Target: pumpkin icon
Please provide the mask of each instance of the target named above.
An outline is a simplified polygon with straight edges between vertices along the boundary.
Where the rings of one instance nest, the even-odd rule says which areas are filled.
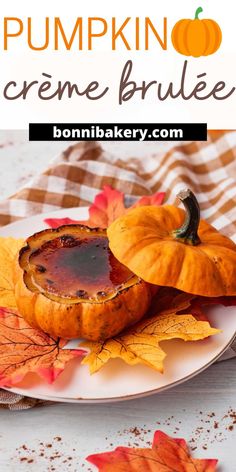
[[[213,54],[219,49],[222,39],[222,34],[221,29],[217,22],[211,19],[200,19],[198,15],[204,11],[200,6],[196,11],[194,19],[182,19],[176,23],[172,31],[172,35],[171,37],[173,45],[177,52],[186,56],[191,56],[195,57],[206,56]]]

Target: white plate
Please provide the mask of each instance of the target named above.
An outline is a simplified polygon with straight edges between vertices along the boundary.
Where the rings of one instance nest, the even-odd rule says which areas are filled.
[[[47,384],[35,375],[29,373],[22,382],[15,387],[11,391],[32,397],[49,400],[71,402],[88,402],[92,403],[125,400],[157,393],[181,383],[189,379],[204,370],[218,358],[229,347],[235,336],[236,330],[236,307],[213,306],[206,310],[212,326],[221,329],[223,333],[198,342],[187,342],[176,340],[160,343],[167,354],[165,362],[165,373],[161,374],[145,366],[129,366],[120,360],[112,360],[98,373],[90,376],[87,366],[81,366],[77,359],[72,361],[66,369],[52,385]],[[0,236],[12,236],[16,238],[26,237],[37,231],[47,228],[43,220],[47,217],[70,217],[76,219],[86,219],[88,214],[87,208],[73,208],[36,216],[8,225],[0,230]]]

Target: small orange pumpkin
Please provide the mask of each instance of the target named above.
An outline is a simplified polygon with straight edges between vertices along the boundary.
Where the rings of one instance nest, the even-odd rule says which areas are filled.
[[[186,215],[182,209],[169,205],[158,207],[151,206],[137,208],[116,220],[111,224],[107,231],[111,250],[117,259],[145,281],[156,285],[174,287],[185,292],[208,297],[236,295],[236,245],[228,238],[224,236],[204,220],[200,220],[200,211],[198,203],[193,193],[189,190],[181,191],[178,196],[186,208]]]
[[[172,35],[171,37],[173,45],[177,52],[186,56],[190,56],[197,57],[210,55],[216,52],[220,47],[222,40],[222,34],[221,29],[217,22],[211,19],[199,19],[199,15],[203,10],[200,6],[196,11],[194,20],[188,19],[183,19],[177,22],[172,31]]]
[[[141,319],[146,312],[151,302],[153,287],[143,281],[116,260],[110,251],[105,230],[93,229],[79,225],[67,225],[54,230],[48,229],[35,234],[27,239],[25,247],[21,250],[16,262],[15,279],[15,295],[17,307],[20,313],[31,326],[38,328],[52,335],[70,339],[80,337],[95,341],[104,340],[117,334],[127,326],[132,324]]]

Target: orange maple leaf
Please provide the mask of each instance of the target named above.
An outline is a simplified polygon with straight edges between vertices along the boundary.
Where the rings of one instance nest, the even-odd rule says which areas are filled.
[[[174,288],[168,287],[160,287],[158,291],[154,296],[150,307],[147,316],[150,317],[162,312],[168,312],[170,313],[174,311],[175,313],[184,314],[188,309],[188,313],[193,315],[196,320],[200,321],[209,321],[207,316],[205,312],[203,311],[202,306],[206,304],[207,306],[207,298],[205,303],[199,301],[199,297],[186,293]]]
[[[0,308],[0,387],[9,387],[21,381],[27,373],[34,372],[44,379],[49,383],[54,382],[58,376],[64,369],[67,363],[74,358],[85,354],[84,350],[72,350],[62,349],[65,345],[67,341],[58,338],[54,338],[43,332],[30,327],[16,311],[4,308]]]
[[[232,296],[216,297],[202,297],[198,296],[200,297],[196,297],[195,303],[200,307],[200,306],[213,305],[222,305],[227,307],[230,306],[236,306],[236,296]]]
[[[218,461],[215,459],[195,459],[191,457],[185,439],[172,438],[161,431],[156,431],[154,437],[152,448],[139,448],[117,447],[114,451],[91,455],[87,457],[87,460],[98,468],[99,472],[214,472]]]
[[[138,206],[155,205],[162,205],[166,193],[161,192],[148,196],[141,197],[135,204],[128,208],[125,207],[124,200],[124,194],[121,192],[107,185],[103,187],[103,191],[96,196],[94,202],[89,209],[89,220],[75,220],[68,218],[53,218],[45,219],[45,222],[52,228],[56,228],[62,225],[69,224],[83,224],[92,228],[97,227],[105,229],[116,219],[131,209]]]

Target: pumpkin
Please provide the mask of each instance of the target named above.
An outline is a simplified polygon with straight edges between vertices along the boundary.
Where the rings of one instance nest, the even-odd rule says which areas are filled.
[[[189,189],[181,192],[178,196],[185,206],[186,213],[180,208],[170,205],[166,205],[159,207],[150,206],[137,208],[116,220],[110,226],[107,232],[111,251],[119,261],[147,282],[163,286],[173,287],[188,293],[210,297],[236,295],[236,245],[228,238],[220,233],[204,220],[200,220],[200,211],[198,203],[193,193]]]
[[[210,19],[199,19],[199,14],[204,10],[200,7],[196,10],[195,19],[182,19],[176,23],[172,31],[172,36],[171,36],[173,45],[177,52],[186,56],[190,56],[197,57],[210,55],[216,52],[220,47],[222,39],[222,32],[218,23]]]
[[[17,307],[20,313],[32,327],[39,328],[52,335],[69,339],[81,337],[91,340],[104,340],[115,335],[127,326],[141,319],[149,307],[152,296],[152,287],[146,283],[117,261],[110,251],[105,230],[93,229],[79,225],[67,225],[54,229],[48,229],[35,234],[27,239],[26,244],[21,250],[16,262],[15,276],[15,295]]]

